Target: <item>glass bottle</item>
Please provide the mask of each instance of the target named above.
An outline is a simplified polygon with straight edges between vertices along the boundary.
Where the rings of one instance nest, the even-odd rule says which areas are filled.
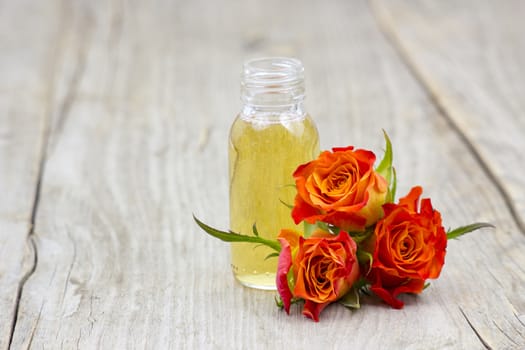
[[[230,130],[229,155],[230,190],[230,229],[235,232],[251,235],[254,223],[261,237],[275,239],[281,228],[295,228],[290,209],[282,203],[293,205],[295,194],[294,181],[292,175],[297,166],[311,160],[319,154],[319,146],[318,133],[313,121],[305,111],[303,105],[305,88],[304,81],[304,67],[298,59],[276,57],[278,58],[261,58],[248,61],[244,64],[241,80],[241,93],[242,109],[236,118]],[[232,269],[235,277],[242,284],[249,287],[261,289],[275,289],[275,278],[278,258],[265,258],[274,251],[265,246],[257,246],[247,243],[231,243]]]

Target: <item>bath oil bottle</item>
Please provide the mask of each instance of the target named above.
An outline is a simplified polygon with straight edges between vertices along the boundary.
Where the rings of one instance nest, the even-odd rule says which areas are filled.
[[[263,58],[247,61],[244,65],[241,80],[241,94],[242,108],[231,127],[229,147],[230,201],[230,229],[235,232],[251,235],[254,223],[260,236],[274,240],[282,228],[295,228],[290,209],[282,202],[293,205],[295,194],[294,181],[292,175],[297,166],[315,158],[319,152],[318,132],[311,118],[305,111],[303,102],[305,97],[304,68],[298,59],[280,58]],[[242,284],[249,287],[261,289],[275,289],[277,258],[265,258],[274,251],[267,247],[244,243],[231,243],[232,269],[235,277]]]

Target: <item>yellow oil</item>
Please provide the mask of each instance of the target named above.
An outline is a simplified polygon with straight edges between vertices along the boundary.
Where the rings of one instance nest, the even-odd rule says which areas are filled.
[[[230,186],[230,228],[235,232],[252,235],[252,227],[255,223],[261,237],[275,239],[281,228],[296,228],[290,214],[291,210],[280,201],[293,205],[295,193],[293,173],[297,166],[310,160],[319,154],[319,143],[317,130],[310,117],[307,115],[284,120],[270,122],[238,117],[232,126],[230,134],[229,156]],[[231,252],[232,270],[237,280],[244,285],[260,289],[275,289],[275,281],[277,258],[264,259],[273,252],[270,248],[247,243],[231,243]]]

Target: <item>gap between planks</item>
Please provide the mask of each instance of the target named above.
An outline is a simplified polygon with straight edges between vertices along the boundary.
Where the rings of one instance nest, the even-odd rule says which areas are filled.
[[[11,348],[19,316],[19,312],[20,302],[25,284],[34,273],[38,263],[38,255],[37,246],[34,239],[36,218],[40,201],[42,182],[46,164],[47,156],[51,133],[51,110],[52,99],[51,93],[54,76],[53,72],[56,70],[51,67],[50,73],[47,78],[49,79],[49,94],[47,97],[48,104],[43,119],[42,136],[41,143],[39,148],[40,152],[38,159],[38,164],[34,195],[31,209],[30,218],[29,230],[27,234],[27,239],[31,247],[31,253],[33,257],[31,264],[27,272],[22,277],[17,288],[16,303],[14,309],[10,335],[9,334],[8,348]]]
[[[480,166],[483,172],[489,179],[491,183],[495,186],[497,191],[501,196],[514,222],[517,226],[521,233],[525,235],[525,223],[520,216],[510,196],[504,187],[502,183],[491,169],[473,143],[461,129],[452,116],[452,112],[448,110],[441,100],[438,94],[426,80],[423,73],[403,44],[401,39],[395,29],[395,25],[390,20],[376,0],[369,0],[368,3],[371,9],[371,12],[380,30],[393,48],[423,91],[428,97],[430,101],[436,108],[440,115],[444,117],[447,122]]]
[[[27,239],[30,245],[33,258],[27,272],[22,277],[17,288],[16,303],[14,309],[10,335],[9,337],[8,348],[11,348],[19,316],[19,308],[24,286],[36,270],[38,262],[38,252],[35,240],[35,225],[40,201],[42,184],[44,176],[47,158],[49,150],[52,130],[51,131],[52,110],[52,96],[54,89],[54,85],[56,68],[56,64],[52,63],[49,68],[49,74],[47,74],[48,84],[47,107],[44,113],[42,131],[42,139],[39,150],[37,173],[34,195],[30,216],[29,230],[27,234]],[[58,126],[61,126],[66,116],[62,114],[67,114],[74,98],[76,94],[68,92],[57,116],[59,122]],[[72,81],[73,86],[69,86],[70,90],[76,88],[79,78],[77,75],[82,74],[83,69],[76,69]]]
[[[38,260],[37,247],[34,238],[34,231],[36,215],[37,213],[40,200],[41,188],[42,182],[46,159],[47,146],[48,146],[50,134],[49,125],[50,114],[46,113],[44,122],[42,142],[40,146],[40,151],[37,178],[36,187],[31,210],[30,223],[29,229],[27,237],[31,247],[31,253],[33,257],[29,270],[22,276],[17,289],[16,302],[14,309],[10,335],[9,337],[8,348],[11,348],[12,343],[18,319],[20,302],[23,290],[26,283],[36,269]]]
[[[465,319],[467,323],[470,327],[481,343],[485,348],[489,350],[494,350],[489,345],[482,337],[478,331],[476,329],[465,313],[461,307],[459,307],[459,310],[462,315]]]
[[[19,316],[19,312],[20,303],[24,287],[27,282],[35,272],[38,264],[38,254],[37,245],[35,241],[35,225],[40,201],[42,184],[45,172],[47,157],[50,151],[52,134],[56,136],[61,132],[66,119],[75,100],[79,83],[85,71],[87,49],[86,45],[82,45],[77,55],[77,61],[72,74],[65,97],[59,107],[57,114],[53,117],[53,94],[55,90],[55,86],[58,56],[57,52],[63,51],[63,40],[58,40],[56,46],[55,57],[48,66],[48,73],[46,77],[48,84],[47,107],[44,113],[42,131],[42,140],[39,148],[40,152],[38,159],[37,178],[35,185],[35,192],[31,209],[30,224],[27,239],[31,247],[31,252],[33,258],[27,272],[22,277],[18,286],[15,305],[11,325],[11,331],[9,337],[8,348],[11,348]],[[55,119],[55,123],[52,127],[52,119]],[[64,32],[60,29],[59,33]],[[84,33],[84,37],[88,36]]]

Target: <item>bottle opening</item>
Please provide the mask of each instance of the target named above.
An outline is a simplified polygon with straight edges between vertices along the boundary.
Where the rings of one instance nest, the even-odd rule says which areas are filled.
[[[255,108],[260,107],[276,108],[283,107],[292,107],[301,103],[304,98],[304,68],[300,60],[292,58],[280,57],[270,57],[253,59],[245,62],[241,78],[241,99],[244,104]]]

